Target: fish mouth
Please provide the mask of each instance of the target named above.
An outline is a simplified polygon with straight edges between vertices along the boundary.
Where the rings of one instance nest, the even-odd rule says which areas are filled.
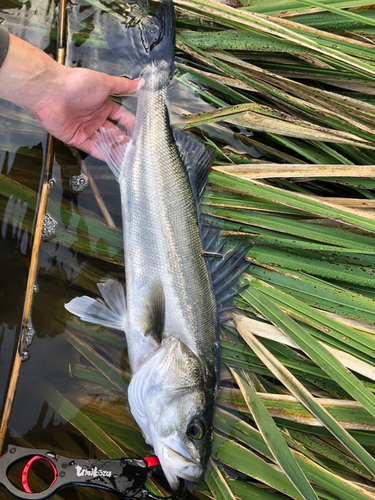
[[[171,487],[175,492],[178,488],[180,483],[180,478],[197,483],[201,478],[203,474],[203,469],[200,463],[195,460],[189,455],[187,454],[186,450],[182,450],[178,451],[165,444],[164,445],[162,451],[158,456],[164,473]]]

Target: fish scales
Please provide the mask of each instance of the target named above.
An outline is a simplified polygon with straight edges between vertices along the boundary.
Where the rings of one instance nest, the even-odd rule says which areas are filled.
[[[181,478],[197,482],[202,478],[210,453],[214,403],[216,391],[216,334],[218,326],[218,310],[209,270],[204,257],[197,206],[213,157],[212,150],[190,135],[178,133],[178,145],[169,122],[166,93],[174,68],[175,20],[172,0],[161,0],[154,18],[145,20],[142,29],[122,26],[108,34],[106,38],[114,53],[122,59],[130,77],[143,77],[145,84],[139,91],[135,127],[130,142],[127,137],[120,138],[113,130],[102,129],[98,137],[98,146],[119,182],[122,208],[126,283],[126,301],[122,285],[114,280],[97,284],[104,301],[98,301],[90,297],[79,297],[66,304],[66,308],[86,321],[125,330],[132,376],[128,391],[130,408],[147,442],[153,446],[172,489],[177,490]]]
[[[134,133],[134,146],[126,152],[124,174],[119,180],[123,203],[125,268],[127,284],[127,302],[129,318],[129,334],[136,339],[129,343],[132,370],[136,370],[143,362],[147,349],[141,350],[137,347],[143,309],[147,306],[142,299],[145,288],[154,281],[161,281],[165,298],[165,336],[175,336],[191,347],[198,356],[204,356],[211,365],[215,364],[214,346],[216,317],[216,305],[203,253],[196,210],[189,179],[172,135],[166,105],[166,88],[155,91],[147,84],[140,90],[138,107],[142,108],[142,118]]]

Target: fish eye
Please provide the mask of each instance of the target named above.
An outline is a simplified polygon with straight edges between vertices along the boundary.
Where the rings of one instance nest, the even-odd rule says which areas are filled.
[[[195,419],[195,420],[191,422],[188,428],[188,436],[196,440],[200,439],[204,436],[205,432],[205,427],[204,423],[200,420],[199,419]]]

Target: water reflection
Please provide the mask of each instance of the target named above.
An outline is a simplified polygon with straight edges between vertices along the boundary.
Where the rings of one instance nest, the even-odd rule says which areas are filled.
[[[3,25],[13,34],[31,43],[41,49],[52,55],[55,55],[55,48],[51,34],[51,30],[55,29],[57,16],[56,4],[52,1],[40,0],[26,0],[17,2],[6,2],[2,1],[0,7],[1,8],[0,17],[3,21]]]
[[[0,243],[0,259],[1,263],[0,284],[0,405],[2,409],[11,371],[13,358],[21,328],[21,321],[29,266],[36,207],[46,149],[46,133],[39,125],[30,112],[4,101],[0,101],[0,223],[1,230]],[[54,43],[51,39],[50,34],[55,22],[55,3],[40,1],[14,2],[0,1],[0,21],[9,31],[54,55]],[[7,442],[19,442],[20,437],[24,435],[35,425],[39,418],[43,401],[37,397],[37,388],[41,378],[45,375],[40,357],[43,350],[39,349],[37,355],[34,351],[34,362],[28,362],[23,365],[16,398],[12,412],[10,425],[11,431]],[[1,498],[10,498],[5,492],[1,490]],[[33,332],[30,321],[29,334]],[[31,440],[30,445],[36,445]]]

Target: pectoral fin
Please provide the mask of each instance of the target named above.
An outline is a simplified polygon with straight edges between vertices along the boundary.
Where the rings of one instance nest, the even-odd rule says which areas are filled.
[[[160,280],[155,280],[148,289],[143,298],[144,308],[142,322],[142,328],[145,335],[151,335],[159,345],[162,341],[165,321],[165,299],[162,285]]]
[[[75,298],[64,306],[70,312],[78,316],[84,321],[124,331],[126,331],[127,318],[124,288],[122,284],[114,280],[109,280],[103,283],[98,283],[98,287],[104,300],[96,299],[86,296]]]

